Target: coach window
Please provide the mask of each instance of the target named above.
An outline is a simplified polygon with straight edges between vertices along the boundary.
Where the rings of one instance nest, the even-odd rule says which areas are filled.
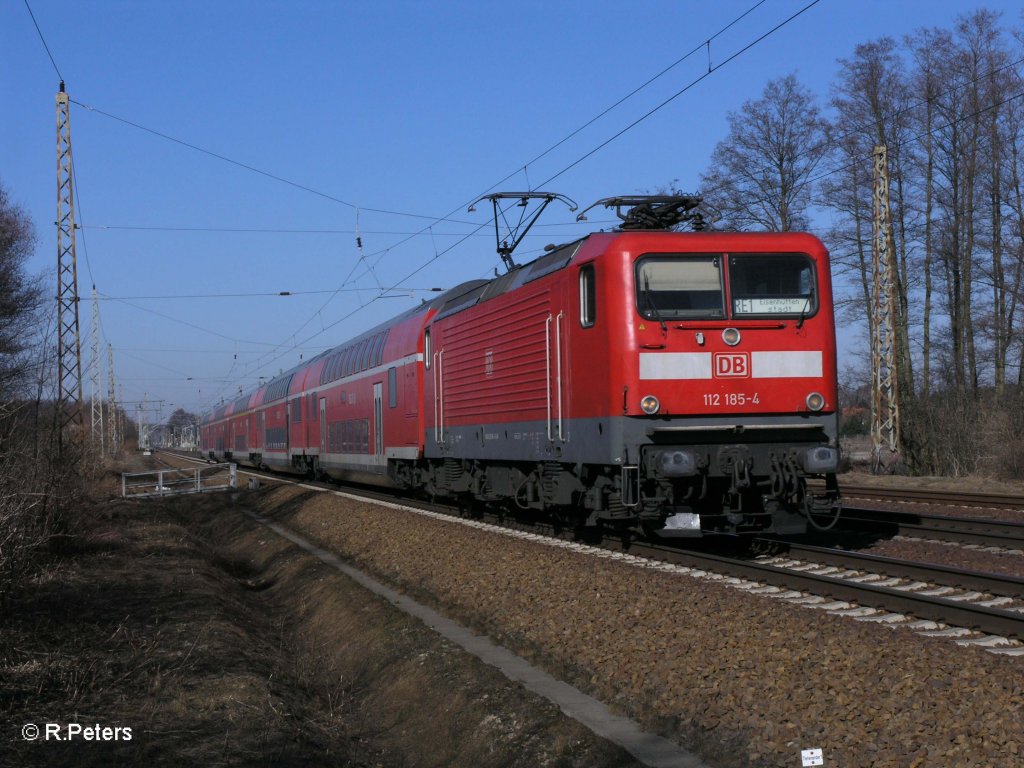
[[[366,368],[373,368],[376,351],[378,336],[374,336],[368,341],[366,359]]]
[[[374,353],[374,357],[372,365],[375,367],[381,365],[383,361],[383,355],[386,339],[386,334],[382,332],[379,336],[377,344]]]
[[[381,336],[378,334],[371,339],[370,344],[370,349],[368,357],[368,368],[373,368],[377,366],[376,359],[378,346]]]
[[[431,348],[432,350],[430,329],[426,329],[424,332],[424,361],[425,367],[429,369],[431,366]]]
[[[381,336],[379,334],[371,338],[369,345],[369,349],[367,367],[372,368],[376,366],[376,357],[378,344]]]
[[[397,367],[390,367],[388,370],[388,389],[389,407],[393,408],[397,407]]]
[[[596,320],[596,283],[594,265],[585,265],[580,270],[580,320],[581,326],[587,328],[593,326]]]
[[[372,339],[367,339],[360,343],[359,364],[358,371],[362,371],[368,368],[369,355]]]

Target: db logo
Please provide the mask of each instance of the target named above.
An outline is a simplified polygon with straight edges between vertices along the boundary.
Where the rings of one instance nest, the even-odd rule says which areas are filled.
[[[714,376],[718,378],[741,377],[750,377],[750,362],[749,353],[743,352],[734,352],[732,353],[714,353]]]

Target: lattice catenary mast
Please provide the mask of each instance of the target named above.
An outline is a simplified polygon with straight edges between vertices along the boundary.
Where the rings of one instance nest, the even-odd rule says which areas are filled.
[[[127,432],[126,413],[124,406],[125,402],[124,398],[123,385],[118,385],[118,396],[117,401],[119,405],[117,412],[118,423],[118,438],[120,444],[125,444]]]
[[[898,459],[900,444],[900,425],[898,379],[896,368],[896,285],[893,254],[891,247],[891,221],[889,207],[889,187],[886,145],[877,145],[874,149],[874,185],[873,264],[872,393],[871,410],[872,460],[875,471],[881,469],[887,457],[891,463]]]
[[[64,431],[69,427],[78,427],[77,439],[84,441],[82,401],[81,350],[79,327],[77,267],[75,247],[75,229],[73,197],[73,175],[69,107],[69,100],[62,81],[56,97],[57,157],[57,185],[58,315],[58,392],[56,401],[59,451],[64,452]]]
[[[91,366],[90,376],[91,390],[91,437],[94,447],[98,446],[101,457],[105,455],[105,441],[103,407],[100,385],[101,362],[99,349],[99,307],[95,285],[93,285],[92,290]]]
[[[108,406],[107,422],[109,429],[109,440],[111,456],[116,454],[121,440],[121,430],[119,426],[119,420],[117,406],[115,383],[114,362],[112,346],[108,344]]]

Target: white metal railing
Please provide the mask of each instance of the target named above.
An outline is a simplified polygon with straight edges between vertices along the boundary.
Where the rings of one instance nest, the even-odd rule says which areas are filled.
[[[122,497],[136,498],[206,492],[222,490],[232,490],[237,488],[237,465],[233,463],[225,463],[192,468],[171,468],[135,473],[122,473]]]
[[[562,374],[562,341],[561,337],[562,319],[565,313],[560,311],[555,321],[556,327],[557,386],[556,388],[557,394],[558,422],[557,429],[558,439],[564,441],[563,426],[563,397]]]
[[[556,362],[555,390],[557,413],[557,436],[558,440],[564,441],[563,420],[561,331],[562,319],[565,312],[560,312],[556,319],[550,312],[545,322],[546,408],[547,432],[548,440],[553,441],[555,437],[555,426],[553,418],[552,389],[552,365],[551,324],[555,325],[555,346],[554,355]]]
[[[444,398],[443,389],[444,385],[443,372],[443,349],[433,354],[434,411],[434,421],[435,441],[438,443],[443,443],[445,438],[444,431]]]

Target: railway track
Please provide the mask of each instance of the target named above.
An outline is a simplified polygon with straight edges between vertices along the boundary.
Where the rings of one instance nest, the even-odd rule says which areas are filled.
[[[913,582],[924,581],[967,592],[978,592],[1004,596],[1006,600],[1020,599],[1024,603],[1024,578],[934,564],[909,561],[865,553],[796,543],[787,543],[783,546],[784,552],[764,557],[794,558],[814,564],[855,571],[861,570],[876,571],[888,577]]]
[[[697,553],[647,542],[632,544],[628,550],[632,554],[689,568],[707,570],[747,582],[743,587],[749,591],[765,588],[765,594],[771,593],[771,588],[793,593],[785,597],[795,602],[830,598],[832,603],[806,602],[839,614],[874,620],[894,626],[903,625],[926,632],[938,632],[966,643],[1018,649],[1024,653],[1024,601],[1017,600],[1024,592],[1024,580],[978,573],[968,582],[970,572],[899,561],[881,562],[889,559],[852,555],[846,562],[846,567],[785,557],[763,557],[753,560],[706,553]],[[818,550],[817,557],[829,557],[840,563],[844,557],[836,550],[804,547],[802,551]],[[984,590],[955,588],[948,581],[986,585]],[[986,636],[972,638],[971,630]]]
[[[843,498],[852,499],[923,503],[967,507],[1020,510],[1024,515],[1024,497],[1016,495],[970,492],[960,492],[896,489],[861,486],[842,484]]]
[[[892,627],[902,626],[929,636],[948,637],[963,645],[977,645],[993,652],[1024,656],[1024,580],[888,559],[792,544],[788,555],[753,559],[687,550],[656,542],[610,539],[588,544],[576,540],[571,531],[555,531],[549,526],[526,526],[490,512],[469,520],[458,509],[428,502],[396,498],[382,491],[346,488],[344,493],[371,501],[383,501],[439,518],[458,518],[465,524],[532,539],[544,540],[582,551],[627,560],[643,567],[660,568],[718,581],[738,589]],[[245,470],[249,473],[280,482],[299,482],[275,475]],[[337,486],[302,482],[302,486],[337,492]],[[798,552],[819,562],[791,557]]]
[[[886,535],[897,535],[1024,551],[1024,524],[1004,521],[978,518],[966,518],[898,511],[884,510],[845,505],[840,524],[844,530],[879,532]]]
[[[994,634],[1006,634],[1024,639],[1020,633],[1024,619],[1024,579],[1013,576],[988,573],[933,564],[906,561],[874,555],[813,546],[792,544],[785,554],[761,557],[758,562],[818,576],[825,576],[842,581],[882,587],[909,595],[943,598],[943,607],[932,618],[943,621],[948,614],[948,603],[953,602],[968,608],[975,617],[974,629]],[[909,601],[905,610],[919,616],[930,612]],[[900,610],[898,603],[886,600],[879,606],[889,610]],[[1007,613],[1016,614],[1009,622],[1005,621]],[[996,608],[997,612],[990,613],[979,609]]]

